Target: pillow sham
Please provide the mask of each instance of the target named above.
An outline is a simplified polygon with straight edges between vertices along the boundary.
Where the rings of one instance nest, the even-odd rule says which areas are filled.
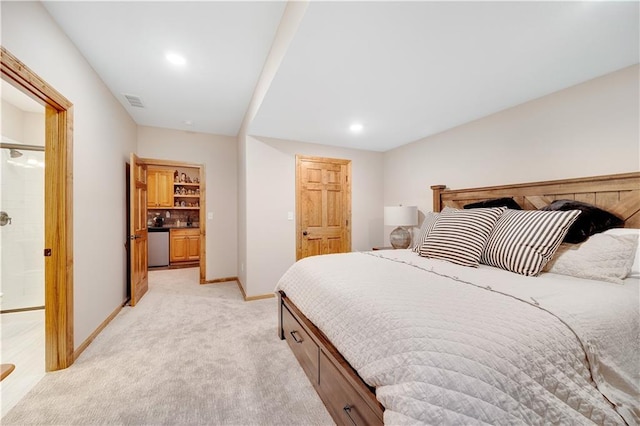
[[[604,232],[603,234],[608,235],[634,235],[640,238],[640,229],[634,228],[614,228]],[[634,261],[629,274],[627,277],[640,278],[640,248],[635,252]]]
[[[417,253],[419,253],[423,242],[426,237],[433,227],[440,213],[434,212],[427,212],[424,219],[419,232],[418,237],[415,241],[412,250]]]
[[[638,244],[638,235],[619,235],[595,234],[582,243],[578,244],[561,244],[555,255],[545,267],[543,271],[564,275],[619,284],[623,284],[622,280],[628,276],[631,270]]]
[[[432,229],[425,238],[420,248],[420,255],[424,257],[446,260],[459,265],[474,267],[478,266],[481,253],[495,223],[506,208],[484,208],[468,210],[457,209],[446,207],[440,214]]]
[[[590,236],[612,228],[620,227],[624,225],[624,221],[613,214],[588,203],[572,200],[561,200],[557,200],[539,210],[546,211],[561,211],[578,210],[582,212],[578,218],[570,228],[565,237],[563,242],[572,243],[580,243],[586,240]]]
[[[576,219],[581,212],[577,210],[566,211],[506,210],[497,221],[489,237],[481,256],[480,262],[487,265],[496,267],[527,276],[537,276],[556,251],[570,226]]]
[[[510,209],[518,210],[522,210],[521,206],[512,198],[504,197],[506,198],[498,198],[467,204],[462,207],[465,209],[483,208],[500,207],[506,207]]]

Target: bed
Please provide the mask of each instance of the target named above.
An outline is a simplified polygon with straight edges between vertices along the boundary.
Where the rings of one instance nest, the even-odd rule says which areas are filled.
[[[417,237],[423,245],[414,250],[395,250],[327,255],[303,259],[291,267],[278,283],[279,309],[279,337],[286,340],[336,424],[637,424],[640,413],[638,388],[640,357],[638,299],[640,278],[634,276],[597,278],[581,276],[589,267],[567,273],[559,265],[572,266],[571,248],[564,252],[556,246],[542,273],[518,273],[482,263],[469,267],[420,252],[433,248],[447,216],[496,214],[489,242],[508,213],[516,217],[541,216],[538,211],[568,200],[599,207],[624,220],[624,230],[614,229],[591,236],[579,247],[591,247],[602,239],[626,243],[624,264],[632,265],[638,237],[633,228],[640,228],[640,172],[615,175],[459,190],[450,190],[440,185],[432,187],[434,212],[439,212],[439,225]],[[487,207],[466,214],[464,206],[507,197],[516,202],[524,212]],[[587,213],[562,212],[568,226]],[[634,237],[612,237],[625,232],[635,236],[635,247],[629,245]]]

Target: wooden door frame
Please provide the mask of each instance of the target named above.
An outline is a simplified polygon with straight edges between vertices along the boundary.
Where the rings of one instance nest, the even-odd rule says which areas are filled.
[[[73,104],[2,46],[0,46],[0,65],[2,78],[41,104],[45,106],[45,171],[44,206],[46,212],[45,219],[45,251],[50,251],[50,255],[45,254],[45,371],[53,371],[69,367],[74,360],[73,313],[73,158],[72,138],[73,134]]]
[[[198,169],[200,185],[199,213],[200,235],[200,248],[199,271],[199,280],[200,284],[207,284],[206,275],[206,186],[205,165],[201,164],[175,161],[163,160],[148,158],[144,158],[140,157],[139,160],[150,166],[175,167],[194,168]],[[172,209],[169,206],[167,210]]]
[[[300,197],[301,188],[300,175],[300,169],[301,161],[307,161],[326,162],[344,165],[347,167],[348,178],[347,183],[347,190],[345,194],[345,206],[347,206],[347,210],[346,214],[348,222],[347,245],[350,252],[351,248],[351,236],[352,223],[351,212],[352,208],[351,204],[352,200],[351,193],[351,160],[321,157],[314,156],[296,155],[295,199],[296,217],[296,261],[302,258],[302,209]]]

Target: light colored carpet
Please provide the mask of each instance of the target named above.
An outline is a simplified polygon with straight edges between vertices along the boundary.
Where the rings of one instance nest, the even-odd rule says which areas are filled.
[[[47,374],[2,420],[2,425],[55,424],[200,425],[315,425],[334,424],[285,342],[277,337],[277,299],[244,302],[235,282],[221,284],[199,285],[197,268],[150,272],[150,290],[135,308],[125,307],[69,369]]]

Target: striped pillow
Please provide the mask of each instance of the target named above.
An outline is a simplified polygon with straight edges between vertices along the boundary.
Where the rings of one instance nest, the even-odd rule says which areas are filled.
[[[424,257],[446,260],[461,265],[475,267],[479,264],[481,253],[493,227],[499,217],[506,209],[505,207],[495,208],[483,208],[468,210],[453,209],[447,207],[440,214],[435,224],[424,240],[420,248],[420,255]]]
[[[487,265],[493,266],[527,276],[535,276],[539,274],[545,265],[551,258],[558,248],[569,228],[581,212],[577,210],[565,211],[525,211],[507,210],[497,221],[482,253],[480,262]]]
[[[415,241],[414,245],[412,249],[414,252],[419,253],[424,240],[429,233],[433,227],[440,213],[434,212],[428,212],[425,214],[425,218],[421,226],[418,237]]]

